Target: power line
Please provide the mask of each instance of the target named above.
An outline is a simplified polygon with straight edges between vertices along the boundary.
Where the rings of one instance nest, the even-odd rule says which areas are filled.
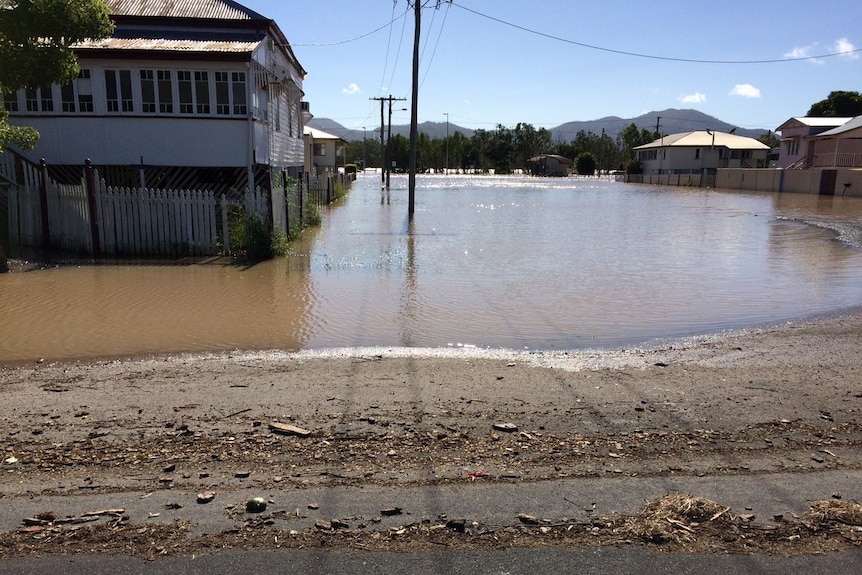
[[[640,58],[688,63],[711,64],[765,64],[815,60],[823,58],[845,55],[862,52],[862,48],[841,52],[830,53],[816,56],[795,57],[778,59],[748,60],[715,60],[660,56],[621,50],[593,45],[568,39],[542,32],[519,25],[488,15],[455,3],[453,0],[451,4],[476,15],[525,32],[568,44],[599,51]]]
[[[404,17],[409,9],[409,8],[398,16],[393,16],[390,21],[375,29],[368,32],[352,38],[344,40],[324,43],[291,43],[291,47],[321,47],[336,46],[354,42],[372,35],[392,25],[396,21]],[[395,5],[393,2],[393,15],[395,11]]]
[[[425,79],[430,70],[433,61],[436,54],[437,48],[439,44],[446,21],[449,9],[448,4],[452,4],[447,2],[447,7],[445,13],[444,11],[443,19],[429,60],[426,66],[425,73],[419,86],[424,85]],[[433,23],[433,17],[432,19],[432,25]],[[436,9],[435,12],[436,15]]]

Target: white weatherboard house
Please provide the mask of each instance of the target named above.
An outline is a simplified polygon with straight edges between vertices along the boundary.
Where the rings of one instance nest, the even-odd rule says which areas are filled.
[[[35,162],[44,157],[53,176],[60,180],[80,181],[81,167],[87,158],[111,184],[136,186],[141,178],[147,186],[244,188],[253,181],[260,185],[270,170],[295,175],[302,171],[304,162],[302,98],[305,72],[276,22],[231,0],[106,0],[116,27],[111,38],[73,46],[82,72],[70,85],[23,90],[1,96],[12,123],[34,127],[42,134],[35,151],[26,155]]]
[[[810,138],[808,146],[808,163],[810,167],[821,168],[862,168],[862,116],[858,116],[849,120],[842,125],[820,133]]]
[[[769,147],[756,139],[710,130],[704,130],[674,134],[665,136],[650,143],[634,148],[643,168],[643,174],[684,174],[713,173],[720,168],[757,168],[766,166]]]
[[[808,161],[808,147],[811,137],[838,127],[842,126],[852,119],[848,117],[793,117],[786,121],[775,130],[781,134],[781,143],[777,168],[800,168],[805,166]]]
[[[345,166],[344,156],[347,142],[339,137],[321,130],[306,126],[304,132],[306,147],[306,161],[305,172],[313,176],[334,175],[338,173],[338,168]]]

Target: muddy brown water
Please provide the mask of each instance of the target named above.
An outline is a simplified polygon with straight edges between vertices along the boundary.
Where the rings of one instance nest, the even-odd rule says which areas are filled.
[[[450,347],[468,346],[536,350],[622,347],[659,338],[675,338],[829,313],[862,304],[862,199],[632,185],[591,178],[548,179],[492,176],[420,176],[417,181],[415,218],[407,222],[407,177],[393,176],[390,192],[381,191],[377,174],[361,175],[345,201],[324,210],[324,224],[293,245],[290,256],[250,266],[216,262],[185,266],[144,263],[72,267],[0,275],[0,362],[86,358],[242,349],[312,349],[365,346]]]

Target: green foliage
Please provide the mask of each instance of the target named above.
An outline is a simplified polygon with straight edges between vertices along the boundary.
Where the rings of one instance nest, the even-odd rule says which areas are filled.
[[[286,255],[290,236],[281,232],[271,233],[265,219],[260,216],[246,213],[243,207],[239,206],[234,208],[230,216],[229,227],[229,234],[231,241],[232,253],[230,254],[249,262],[256,262]]]
[[[340,181],[336,181],[335,185],[334,183],[333,196],[334,200],[339,200],[344,198],[349,190],[349,188],[341,183]]]
[[[86,39],[101,39],[109,37],[113,30],[113,25],[109,17],[109,11],[103,0],[4,0],[0,5],[0,91],[7,93],[20,89],[47,86],[53,83],[66,84],[78,75],[77,58],[69,47]],[[39,134],[31,128],[10,126],[5,113],[0,115],[0,149],[9,143],[14,143],[25,149],[33,149]]]
[[[305,212],[305,224],[311,226],[319,226],[322,222],[322,216],[320,211],[320,207],[314,202],[311,202],[306,205]]]
[[[575,162],[576,171],[578,175],[592,175],[595,173],[598,164],[596,158],[589,152],[583,152],[576,157]]]
[[[780,144],[780,140],[773,132],[769,131],[761,136],[756,139],[772,148],[777,148]]]
[[[290,240],[289,235],[279,231],[280,232],[273,232],[270,242],[270,250],[273,257],[282,257],[286,255],[288,250],[288,244]]]
[[[14,126],[7,123],[8,114],[4,110],[0,109],[0,151],[10,144],[16,145],[26,151],[30,151],[34,149],[39,137],[38,132],[32,128],[24,126]]]
[[[78,72],[77,59],[69,47],[86,39],[100,39],[109,37],[113,30],[108,8],[103,0],[8,0],[6,9],[0,10],[0,85],[7,90],[16,90],[20,88],[46,86],[55,82],[63,84],[74,78]]]
[[[827,98],[812,105],[806,116],[821,117],[853,117],[862,115],[862,93],[850,91],[832,91]]]

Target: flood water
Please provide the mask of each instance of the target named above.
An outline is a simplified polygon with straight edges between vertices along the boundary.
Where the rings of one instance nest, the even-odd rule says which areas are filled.
[[[186,266],[135,264],[71,267],[0,275],[0,362],[107,357],[171,352],[277,348],[290,350],[364,346],[448,347],[467,346],[537,350],[621,347],[658,338],[682,337],[827,313],[862,304],[862,199],[645,186],[592,179],[551,179],[487,176],[418,176],[414,222],[407,223],[407,176],[393,176],[391,192],[380,191],[379,174],[360,175],[345,201],[324,209],[324,224],[293,245],[288,257],[247,267],[215,262]]]

